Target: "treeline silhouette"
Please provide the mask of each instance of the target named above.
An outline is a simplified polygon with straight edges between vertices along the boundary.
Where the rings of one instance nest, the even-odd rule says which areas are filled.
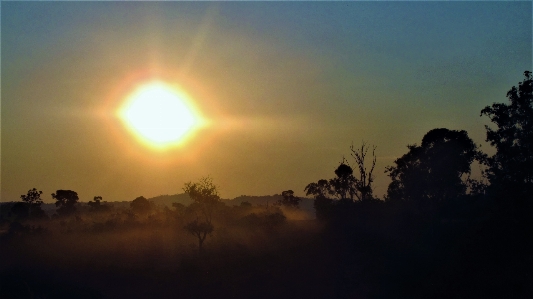
[[[423,136],[420,144],[408,145],[406,153],[384,170],[391,180],[384,198],[376,198],[373,188],[376,165],[376,148],[363,143],[360,147],[350,146],[350,159],[343,159],[330,177],[309,183],[304,190],[314,201],[316,220],[301,220],[300,199],[291,189],[281,192],[276,201],[262,205],[241,201],[239,205],[228,206],[220,197],[217,187],[209,177],[185,184],[183,190],[192,200],[191,204],[174,203],[171,207],[160,207],[142,196],[132,200],[128,208],[118,208],[96,196],[82,210],[76,191],[58,189],[52,196],[56,201],[57,211],[50,219],[42,209],[42,192],[34,188],[21,197],[21,202],[2,204],[0,224],[1,233],[0,298],[246,298],[531,298],[533,294],[533,78],[527,70],[521,83],[507,92],[508,103],[496,103],[481,110],[481,115],[489,118],[493,124],[486,126],[487,140],[497,151],[492,157],[482,152],[464,130],[432,129]],[[472,178],[472,166],[477,164],[483,168],[482,177]]]

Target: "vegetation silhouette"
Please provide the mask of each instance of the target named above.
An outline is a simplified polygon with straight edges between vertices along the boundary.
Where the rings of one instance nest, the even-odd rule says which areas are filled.
[[[519,211],[530,210],[533,196],[533,77],[531,71],[525,71],[523,81],[519,83],[518,87],[514,86],[507,92],[508,103],[495,103],[482,109],[480,114],[488,116],[496,128],[486,125],[487,135],[486,141],[496,148],[496,154],[486,159],[487,168],[486,175],[490,183],[490,191],[495,197],[509,199],[500,204],[512,205],[514,210]]]
[[[43,212],[40,205],[44,202],[41,198],[42,191],[39,191],[35,188],[33,188],[28,191],[26,195],[21,195],[21,198],[22,202],[26,203],[28,207],[28,216],[31,217],[43,217],[44,211]]]
[[[357,180],[356,187],[357,192],[355,193],[358,199],[363,201],[374,200],[372,184],[374,179],[373,171],[374,171],[377,159],[375,155],[376,146],[372,146],[372,161],[370,165],[370,170],[367,170],[366,160],[368,153],[369,147],[364,141],[360,148],[355,148],[352,143],[350,148],[351,154],[355,161],[358,169],[359,175],[359,179]]]
[[[148,214],[152,209],[151,203],[144,197],[143,196],[139,196],[131,202],[130,206],[132,210],[135,214],[144,215]]]
[[[196,214],[196,219],[189,222],[183,228],[198,238],[198,248],[199,252],[202,252],[202,246],[207,236],[213,232],[214,228],[212,221],[213,215],[213,211],[220,202],[220,198],[217,186],[213,182],[211,177],[203,177],[197,183],[187,182],[182,190],[195,202],[190,206],[190,210]]]
[[[293,190],[287,190],[282,192],[282,199],[278,200],[277,204],[285,207],[298,209],[299,207],[299,203],[301,202],[301,198],[295,196]]]
[[[41,205],[43,202],[40,196],[43,191],[39,191],[35,188],[28,190],[27,195],[21,195],[20,197],[22,201],[13,203],[9,208],[10,214],[14,216],[17,221],[21,221],[29,219],[42,219],[47,218],[46,213],[42,210]],[[3,215],[1,215],[0,219],[3,219]]]
[[[52,196],[56,201],[55,205],[58,207],[57,212],[58,216],[67,216],[71,215],[76,212],[76,203],[78,203],[79,199],[77,192],[70,190],[57,190],[56,193],[53,193]]]
[[[335,219],[340,220],[344,218],[350,218],[356,203],[363,203],[368,204],[380,201],[373,196],[373,192],[372,183],[374,180],[373,172],[377,161],[375,154],[376,147],[372,146],[372,160],[370,164],[370,168],[367,167],[367,158],[369,147],[364,141],[360,148],[350,147],[351,155],[355,161],[359,174],[359,178],[355,178],[353,169],[345,158],[334,171],[335,177],[328,180],[322,179],[315,183],[308,184],[305,188],[306,195],[312,195],[314,198],[314,207],[316,211],[316,218],[319,220],[331,220]]]
[[[102,196],[96,196],[92,199],[94,200],[87,203],[90,208],[91,206],[91,211],[97,213],[108,211],[111,209],[111,205],[106,204],[102,203]]]
[[[272,196],[241,196],[233,200],[221,199],[218,188],[209,176],[184,185],[184,194],[159,196],[160,201],[139,197],[130,202],[105,203],[99,195],[87,203],[79,202],[78,194],[70,190],[57,190],[52,196],[56,203],[58,217],[39,216],[43,210],[42,193],[34,188],[21,197],[21,202],[0,203],[0,298],[176,298],[318,298],[531,298],[533,294],[533,261],[531,257],[533,217],[531,185],[533,97],[531,72],[525,72],[525,79],[506,94],[510,103],[487,106],[480,112],[492,121],[493,127],[487,126],[487,139],[497,150],[493,156],[484,155],[465,131],[436,128],[424,134],[420,145],[408,145],[408,151],[385,169],[391,180],[385,199],[376,198],[373,191],[376,148],[363,142],[360,147],[349,146],[351,161],[344,159],[331,172],[331,178],[321,179],[306,186],[304,192],[313,197],[316,219],[304,220],[294,216],[302,211],[298,207],[312,199],[297,197],[292,189]],[[472,164],[478,162],[486,167],[483,180],[474,180],[471,176]]]
[[[411,201],[428,204],[436,203],[466,195],[468,181],[464,177],[469,178],[471,173],[471,164],[476,160],[480,161],[482,156],[474,143],[468,136],[467,131],[458,131],[441,128],[431,130],[423,137],[421,146],[413,145],[408,146],[409,152],[393,162],[396,166],[390,166],[385,169],[392,180],[388,188],[386,200],[396,200]]]

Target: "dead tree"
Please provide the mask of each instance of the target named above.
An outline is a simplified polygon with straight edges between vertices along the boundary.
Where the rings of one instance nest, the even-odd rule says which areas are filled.
[[[375,168],[376,162],[376,158],[375,154],[376,146],[372,146],[372,161],[370,164],[370,171],[365,164],[368,153],[370,147],[364,142],[363,142],[360,148],[355,148],[353,144],[350,147],[351,152],[351,156],[355,159],[356,165],[359,173],[359,177],[357,180],[357,184],[356,188],[357,190],[356,195],[358,199],[364,201],[373,199],[373,193],[372,184],[374,180],[373,172]]]

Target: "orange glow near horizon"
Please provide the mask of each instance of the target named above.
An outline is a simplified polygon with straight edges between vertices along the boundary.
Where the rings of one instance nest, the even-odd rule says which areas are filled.
[[[126,127],[139,141],[153,149],[162,150],[182,146],[200,126],[205,125],[205,121],[194,106],[189,96],[183,91],[161,81],[152,81],[141,85],[134,90],[125,100],[117,112],[118,117]]]

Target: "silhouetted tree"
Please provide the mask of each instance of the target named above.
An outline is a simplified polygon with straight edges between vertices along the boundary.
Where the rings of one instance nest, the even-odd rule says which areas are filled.
[[[95,196],[93,199],[93,201],[89,201],[88,204],[90,206],[94,208],[95,207],[97,207],[101,205],[101,203],[102,197],[100,196]]]
[[[456,198],[466,193],[467,189],[466,180],[463,175],[469,175],[471,170],[471,163],[481,155],[473,141],[469,138],[466,131],[459,131],[444,129],[432,129],[423,138],[421,146],[413,145],[408,146],[409,152],[394,162],[396,166],[388,166],[386,171],[393,181],[388,186],[387,200],[400,200],[422,202],[439,202],[447,199]]]
[[[338,202],[333,200],[334,198],[344,203],[353,203],[357,190],[357,180],[353,175],[353,170],[349,165],[345,164],[343,159],[343,163],[340,164],[335,171],[336,177],[329,180],[322,179],[315,183],[310,183],[305,187],[306,195],[311,195],[315,198],[314,205],[317,219],[322,220],[330,219]]]
[[[353,145],[350,147],[351,155],[355,160],[359,173],[359,178],[356,183],[356,190],[359,191],[355,193],[358,199],[366,201],[374,199],[373,194],[372,184],[374,180],[373,172],[375,168],[376,162],[376,158],[375,154],[376,146],[373,146],[372,151],[372,160],[370,170],[367,169],[366,158],[368,153],[369,147],[363,142],[360,149],[355,149]]]
[[[41,205],[43,202],[40,196],[43,191],[39,191],[35,188],[32,189],[30,189],[26,195],[21,195],[22,202],[17,202],[12,205],[10,209],[11,213],[19,220],[28,219],[28,218],[37,219],[47,218],[46,213],[42,210]]]
[[[190,206],[198,208],[203,217],[203,220],[199,220],[200,216],[199,214],[194,221],[188,223],[184,228],[190,233],[194,235],[198,238],[199,246],[199,251],[201,251],[203,243],[208,235],[212,233],[214,229],[212,222],[212,215],[213,211],[220,201],[220,198],[217,186],[215,185],[210,177],[203,177],[197,183],[187,182],[182,190],[195,202]]]
[[[316,214],[317,219],[322,220],[328,219],[331,213],[332,205],[332,199],[330,196],[333,192],[328,180],[322,179],[315,183],[311,183],[306,186],[304,190],[307,196],[311,195],[315,198],[314,203],[314,207]]]
[[[22,195],[20,196],[23,202],[25,202],[28,206],[28,216],[32,218],[32,208],[34,209],[41,210],[42,211],[40,207],[43,202],[43,201],[40,197],[43,191],[39,191],[35,188],[33,188],[28,191],[26,195]],[[37,212],[40,216],[42,213]]]
[[[497,126],[496,130],[486,125],[487,135],[486,140],[497,150],[495,155],[487,159],[488,169],[486,173],[492,188],[499,196],[514,197],[521,200],[533,198],[533,77],[531,71],[525,71],[523,81],[519,83],[518,88],[514,86],[508,91],[507,96],[509,103],[495,103],[486,107],[481,111],[481,115],[486,115]]]
[[[65,216],[73,214],[76,210],[75,206],[79,199],[78,195],[75,191],[69,190],[57,190],[55,194],[53,192],[52,197],[57,200],[55,204],[57,208],[58,206],[57,213],[61,216]]]
[[[88,204],[93,212],[100,212],[107,211],[112,207],[105,204],[102,204],[102,196],[95,196],[93,199],[93,201],[89,201]]]
[[[282,199],[280,199],[277,203],[278,205],[287,207],[292,208],[299,208],[299,204],[301,200],[301,198],[294,196],[294,191],[292,190],[282,191]]]
[[[332,179],[330,179],[329,184],[333,189],[333,193],[337,198],[342,200],[349,199],[353,201],[357,191],[357,179],[353,175],[353,169],[347,164],[343,161],[337,168],[335,171],[336,177]]]
[[[150,203],[147,199],[142,196],[139,196],[130,203],[130,207],[134,213],[143,215],[148,213],[151,211],[152,207]]]
[[[306,195],[313,195],[315,198],[315,205],[322,206],[330,204],[333,196],[340,200],[366,200],[374,199],[373,194],[372,184],[374,180],[373,172],[376,164],[375,147],[372,147],[372,160],[368,169],[367,164],[367,159],[369,148],[364,141],[360,148],[356,149],[354,146],[350,146],[351,155],[354,159],[359,175],[358,179],[354,174],[354,170],[344,158],[335,171],[336,177],[329,180],[320,180],[316,183],[309,184],[305,187]]]
[[[205,241],[206,237],[214,231],[214,227],[211,222],[203,221],[196,219],[186,224],[184,227],[185,230],[194,235],[198,238],[199,246],[199,248],[198,248],[201,253],[202,249],[203,243]]]
[[[333,195],[334,190],[333,192],[331,185],[330,185],[328,180],[322,179],[315,183],[311,183],[306,186],[304,190],[305,192],[306,190],[306,195],[312,195],[316,198],[330,198],[330,195]]]

